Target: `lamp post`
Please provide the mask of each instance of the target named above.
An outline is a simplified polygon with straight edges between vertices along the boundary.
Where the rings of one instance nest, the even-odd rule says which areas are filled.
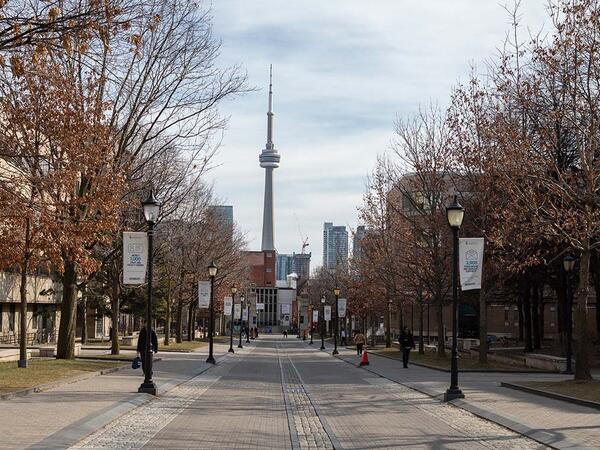
[[[336,286],[333,291],[335,296],[335,311],[334,334],[334,349],[332,353],[332,355],[336,355],[339,353],[337,347],[337,340],[339,333],[339,312],[338,307],[339,309],[338,300],[339,302],[340,289]]]
[[[239,341],[238,348],[243,348],[242,341],[243,316],[243,312],[245,299],[243,295],[240,298],[240,319],[239,325],[240,323],[239,337]]]
[[[137,390],[141,393],[148,393],[153,395],[157,395],[157,388],[152,378],[153,372],[153,355],[151,350],[152,334],[152,310],[153,292],[152,288],[153,276],[153,242],[154,226],[158,218],[160,212],[161,202],[155,198],[152,189],[148,198],[142,203],[144,215],[148,228],[147,234],[148,236],[148,289],[146,325],[145,324],[146,333],[144,365],[144,381]]]
[[[232,300],[232,308],[230,318],[230,347],[228,351],[228,352],[233,353],[235,353],[233,347],[233,306],[235,303],[235,295],[237,291],[237,289],[235,285],[234,284],[231,288]]]
[[[310,311],[310,340],[309,345],[313,345],[313,336],[314,322],[313,318],[314,314],[312,305],[311,304]]]
[[[321,328],[320,332],[321,338],[321,345],[320,350],[325,350],[324,341],[325,323],[324,316],[325,296],[322,296],[320,300],[321,304]]]
[[[565,374],[572,374],[572,315],[572,300],[571,277],[575,264],[575,259],[570,255],[566,255],[563,260],[563,266],[566,276],[566,293],[565,297],[566,309],[566,331],[567,335],[566,358],[566,367]]]
[[[250,320],[250,298],[247,303],[247,313],[246,326],[247,330],[246,335],[246,343],[250,344],[250,326],[249,328]]]
[[[444,394],[444,401],[449,401],[458,398],[465,398],[458,385],[458,364],[457,345],[458,323],[458,269],[459,261],[458,256],[459,230],[464,217],[464,208],[459,204],[455,194],[453,203],[446,208],[447,219],[453,233],[453,249],[452,288],[453,292],[452,315],[452,324],[453,322],[452,337],[451,368],[451,381],[450,386]]]
[[[206,362],[211,364],[215,364],[216,362],[213,355],[213,346],[214,324],[214,279],[217,273],[218,269],[214,261],[208,266],[208,268],[211,284],[210,298],[209,317],[209,355]]]

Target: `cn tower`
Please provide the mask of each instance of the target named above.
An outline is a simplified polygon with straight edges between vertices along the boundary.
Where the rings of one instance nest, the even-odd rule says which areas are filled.
[[[273,205],[273,170],[279,166],[280,156],[274,146],[272,137],[273,129],[273,119],[272,100],[273,96],[272,89],[272,64],[270,67],[270,77],[268,103],[267,122],[267,140],[266,145],[259,156],[260,167],[265,168],[265,180],[264,203],[263,218],[262,241],[262,251],[269,250],[275,250],[274,243],[274,228]]]

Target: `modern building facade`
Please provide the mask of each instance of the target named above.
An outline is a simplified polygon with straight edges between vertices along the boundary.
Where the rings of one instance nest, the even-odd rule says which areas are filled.
[[[310,269],[311,253],[299,253],[301,254],[294,253],[292,259],[292,268],[294,273],[296,273],[301,283],[304,282],[310,278]]]
[[[347,266],[348,258],[348,233],[345,226],[336,226],[330,222],[324,222],[323,239],[323,267],[329,269],[333,269],[339,266]]]
[[[227,205],[214,205],[209,207],[209,210],[214,220],[220,225],[226,227],[233,228],[234,223],[233,212],[233,206]]]
[[[294,272],[293,264],[293,260],[294,256],[287,254],[278,254],[276,264],[276,280],[286,280],[287,276]]]

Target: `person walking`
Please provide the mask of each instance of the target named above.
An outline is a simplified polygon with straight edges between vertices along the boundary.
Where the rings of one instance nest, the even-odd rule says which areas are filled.
[[[147,334],[145,324],[144,327],[141,329],[138,337],[137,350],[142,362],[142,368],[145,375],[146,371],[145,364],[147,355],[145,350],[146,348],[146,336]],[[150,344],[150,351],[152,351],[156,354],[158,350],[158,342],[156,333],[154,329],[150,330],[152,332]]]
[[[283,331],[283,335],[284,339],[287,339],[288,335],[288,333],[287,329],[284,329]]]
[[[346,331],[347,330],[343,329],[341,331],[341,340],[340,345],[343,346],[347,346],[347,338]]]
[[[357,356],[362,356],[363,351],[363,347],[364,345],[366,340],[364,334],[359,331],[355,334],[354,338],[354,342],[356,346],[357,354]]]
[[[408,328],[404,328],[402,332],[399,337],[399,341],[402,353],[403,367],[408,369],[408,363],[411,350],[415,348],[415,344],[414,339],[412,334]]]

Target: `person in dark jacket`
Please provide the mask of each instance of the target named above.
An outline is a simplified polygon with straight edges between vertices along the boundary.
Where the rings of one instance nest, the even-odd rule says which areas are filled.
[[[403,366],[404,368],[408,368],[408,363],[411,350],[415,348],[414,338],[412,334],[408,328],[405,328],[402,332],[399,337],[399,341],[401,348],[402,352]]]
[[[145,370],[146,350],[146,327],[144,326],[140,331],[138,338],[137,351],[141,358],[142,362],[142,368],[145,375],[146,369]],[[158,348],[158,342],[156,332],[152,329],[151,331],[152,335],[150,345],[150,350],[157,354]]]

